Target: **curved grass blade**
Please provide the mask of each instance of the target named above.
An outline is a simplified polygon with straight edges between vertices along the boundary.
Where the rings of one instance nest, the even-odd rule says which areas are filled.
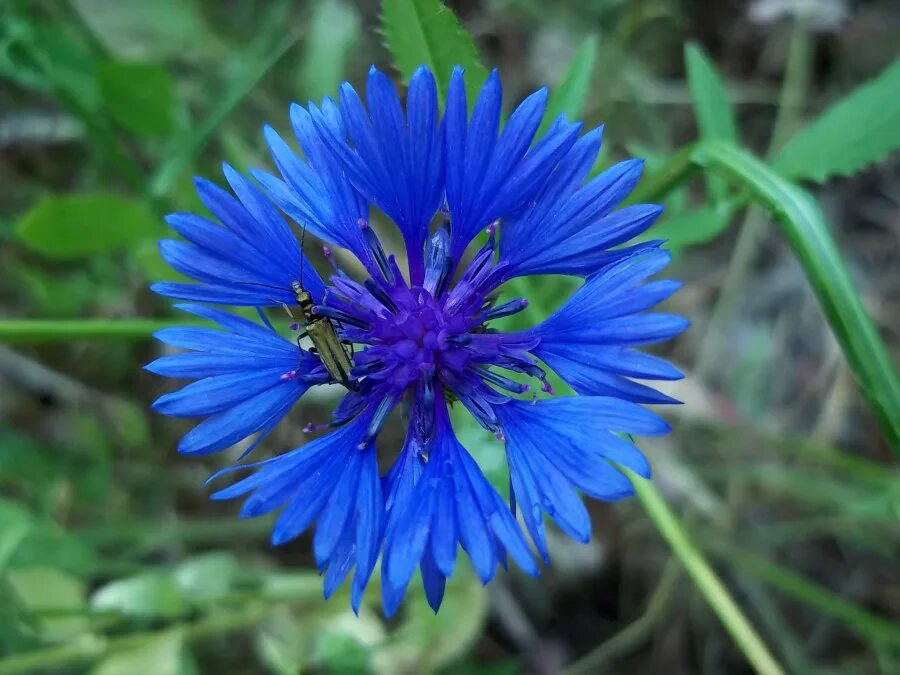
[[[846,265],[830,233],[820,208],[809,193],[786,180],[765,164],[746,151],[728,143],[710,141],[697,146],[692,154],[695,162],[723,173],[752,193],[773,215],[780,223],[796,256],[809,280],[862,391],[893,448],[900,454],[900,380],[883,343],[854,285]]]

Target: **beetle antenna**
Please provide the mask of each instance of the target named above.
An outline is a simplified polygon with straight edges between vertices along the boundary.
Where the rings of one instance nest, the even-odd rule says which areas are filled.
[[[301,291],[303,288],[303,270],[305,258],[304,249],[303,250],[306,228],[304,224],[301,228],[300,249],[300,276],[299,280]]]

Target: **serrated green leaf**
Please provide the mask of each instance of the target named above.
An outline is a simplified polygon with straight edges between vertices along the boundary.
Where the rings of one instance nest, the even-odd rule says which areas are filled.
[[[174,618],[184,613],[186,606],[180,589],[172,579],[160,573],[148,573],[136,576],[115,580],[97,590],[92,597],[90,604],[94,609],[117,611],[126,615],[145,618]]]
[[[100,192],[45,197],[19,220],[15,228],[15,237],[32,251],[50,258],[62,260],[76,259],[93,254],[109,252],[156,236],[160,233],[162,226],[155,216],[140,203],[116,194]]]
[[[790,139],[778,153],[774,163],[777,170],[784,176],[795,179],[807,179],[821,182],[832,176],[849,175],[880,159],[900,148],[900,58],[880,74],[836,103]]]
[[[472,36],[463,29],[454,13],[438,0],[383,0],[381,22],[387,46],[393,57],[395,64],[406,83],[418,67],[423,64],[430,69],[436,80],[441,101],[445,99],[453,67],[460,64],[466,71],[467,102],[472,106],[487,76],[487,71],[481,63]]]
[[[706,139],[714,139],[738,142],[738,136],[734,113],[724,84],[713,64],[702,50],[696,44],[690,43],[685,48],[685,62],[693,106],[701,136]]]
[[[112,61],[101,64],[98,68],[97,75],[101,93],[105,106],[113,118],[125,128],[137,134],[146,135],[163,135],[169,132],[173,127],[175,104],[175,93],[173,80],[166,69],[156,64]]]
[[[49,641],[65,641],[82,633],[89,627],[86,615],[77,613],[85,608],[85,597],[86,591],[84,583],[75,577],[54,568],[42,566],[12,571],[8,575],[8,581],[18,601],[20,607],[31,616],[31,624],[42,639]]]
[[[304,96],[317,101],[326,95],[335,96],[339,82],[344,78],[348,58],[358,41],[361,23],[358,11],[353,5],[341,0],[323,0],[313,4],[304,46],[304,52],[300,68],[300,80]]]
[[[596,36],[591,36],[583,41],[558,86],[552,90],[548,102],[545,115],[537,135],[542,135],[558,116],[564,113],[571,122],[578,119],[588,95],[596,60],[598,43]]]
[[[702,244],[711,241],[723,233],[727,228],[731,220],[731,210],[710,206],[680,213],[672,217],[664,219],[641,236],[640,240],[667,239],[667,248],[674,252],[687,247]]]

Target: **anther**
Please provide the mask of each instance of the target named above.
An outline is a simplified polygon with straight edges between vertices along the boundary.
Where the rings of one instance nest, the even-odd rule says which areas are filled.
[[[310,422],[302,427],[302,433],[312,433],[329,429],[332,426],[329,424],[314,424]]]
[[[529,303],[527,299],[523,298],[516,298],[485,312],[482,316],[483,322],[512,315],[517,313],[527,308]]]
[[[377,236],[365,219],[360,218],[357,222],[364,235],[366,242],[373,254],[374,260],[379,270],[386,281],[391,284],[395,283],[395,278],[389,264],[384,250]]]

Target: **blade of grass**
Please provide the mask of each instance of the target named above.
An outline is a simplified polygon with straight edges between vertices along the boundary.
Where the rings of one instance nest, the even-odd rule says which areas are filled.
[[[746,151],[727,143],[710,141],[695,147],[692,159],[702,165],[721,172],[751,192],[758,201],[768,209],[779,222],[819,301],[854,375],[891,445],[900,455],[900,379],[852,281],[849,271],[829,231],[822,213],[815,201],[807,192],[779,176],[775,171]]]
[[[258,55],[245,57],[246,61],[237,61],[243,64],[234,75],[218,103],[199,126],[188,129],[172,146],[175,150],[158,168],[149,180],[147,190],[151,197],[157,199],[165,195],[172,185],[191,164],[209,141],[216,130],[257,84],[286,54],[298,41],[300,34],[296,31],[292,31],[267,48],[258,47],[251,52],[260,51]],[[257,41],[269,45],[272,41],[268,36],[269,30],[262,30],[263,36]]]
[[[647,514],[680,561],[704,598],[757,672],[766,675],[783,674],[783,670],[731,596],[702,553],[690,538],[678,519],[665,502],[653,483],[620,466],[620,470],[628,476],[634,486],[637,497]]]
[[[755,576],[767,584],[805,604],[841,622],[847,629],[872,642],[896,647],[900,645],[900,625],[866,610],[840,597],[828,589],[745,548],[734,545],[731,540],[715,532],[703,539],[710,553]]]

